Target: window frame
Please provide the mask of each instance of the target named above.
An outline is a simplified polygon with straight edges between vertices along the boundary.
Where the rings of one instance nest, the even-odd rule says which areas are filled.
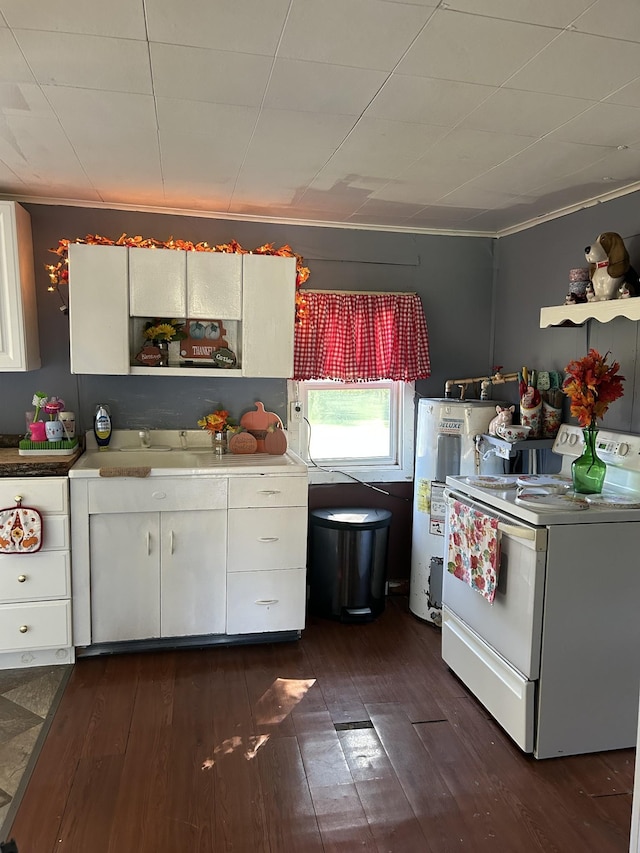
[[[391,461],[378,462],[355,459],[318,466],[308,459],[307,451],[309,431],[306,421],[307,413],[307,387],[324,384],[315,380],[301,381],[287,380],[288,414],[288,435],[290,448],[307,463],[310,484],[344,483],[352,482],[356,479],[367,483],[400,482],[412,481],[414,474],[415,398],[415,382],[388,380],[392,388],[392,415],[391,435],[393,444]],[[354,383],[331,382],[335,386],[354,387]],[[294,410],[298,404],[303,409],[299,414]]]

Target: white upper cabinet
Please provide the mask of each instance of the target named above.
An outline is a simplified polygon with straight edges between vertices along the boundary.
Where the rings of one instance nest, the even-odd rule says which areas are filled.
[[[130,249],[129,262],[130,315],[140,317],[160,316],[164,317],[201,319],[220,318],[239,320],[242,315],[242,256],[238,254],[138,249]]]
[[[242,319],[243,369],[246,375],[257,377],[281,377],[290,378],[293,374],[293,358],[295,315],[295,259],[248,254],[243,256],[243,308]]]
[[[293,371],[296,259],[276,256],[100,246],[71,244],[69,248],[69,294],[71,366],[72,373],[117,374],[180,375],[291,378]],[[140,366],[135,359],[143,342],[142,333],[144,321],[155,318],[206,320],[223,323],[229,347],[237,360],[232,368],[217,367],[213,361],[196,365],[187,361],[188,357],[164,367]]]
[[[127,278],[128,274],[128,249],[123,247],[74,244],[69,245],[69,283],[70,359],[71,372],[90,374],[129,374],[129,315]]]
[[[41,367],[40,359],[31,228],[30,217],[26,210],[14,202],[0,200],[0,371],[29,371]]]

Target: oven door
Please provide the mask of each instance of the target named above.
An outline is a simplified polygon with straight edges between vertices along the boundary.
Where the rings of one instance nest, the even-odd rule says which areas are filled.
[[[523,751],[532,752],[534,748],[535,724],[536,681],[539,677],[547,535],[546,529],[529,526],[455,493],[446,500],[459,500],[479,511],[498,518],[501,535],[501,558],[495,599],[492,605],[480,594],[445,569],[443,584],[442,658],[503,727]]]

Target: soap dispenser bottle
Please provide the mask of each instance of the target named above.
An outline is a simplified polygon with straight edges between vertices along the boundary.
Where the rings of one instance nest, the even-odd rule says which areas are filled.
[[[100,403],[96,408],[93,425],[93,430],[97,444],[100,450],[107,450],[110,441],[112,432],[112,426],[110,412],[108,406]]]

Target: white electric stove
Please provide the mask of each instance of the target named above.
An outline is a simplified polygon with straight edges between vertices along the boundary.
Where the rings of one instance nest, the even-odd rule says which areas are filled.
[[[542,758],[635,746],[640,682],[640,573],[637,556],[640,545],[640,436],[600,430],[597,451],[608,467],[602,495],[577,495],[571,490],[570,463],[582,453],[582,429],[562,424],[552,450],[563,457],[559,475],[447,477],[447,500],[449,521],[457,501],[475,511],[479,520],[486,516],[497,518],[501,553],[497,589],[493,604],[444,566],[442,653],[444,659],[522,749]]]

